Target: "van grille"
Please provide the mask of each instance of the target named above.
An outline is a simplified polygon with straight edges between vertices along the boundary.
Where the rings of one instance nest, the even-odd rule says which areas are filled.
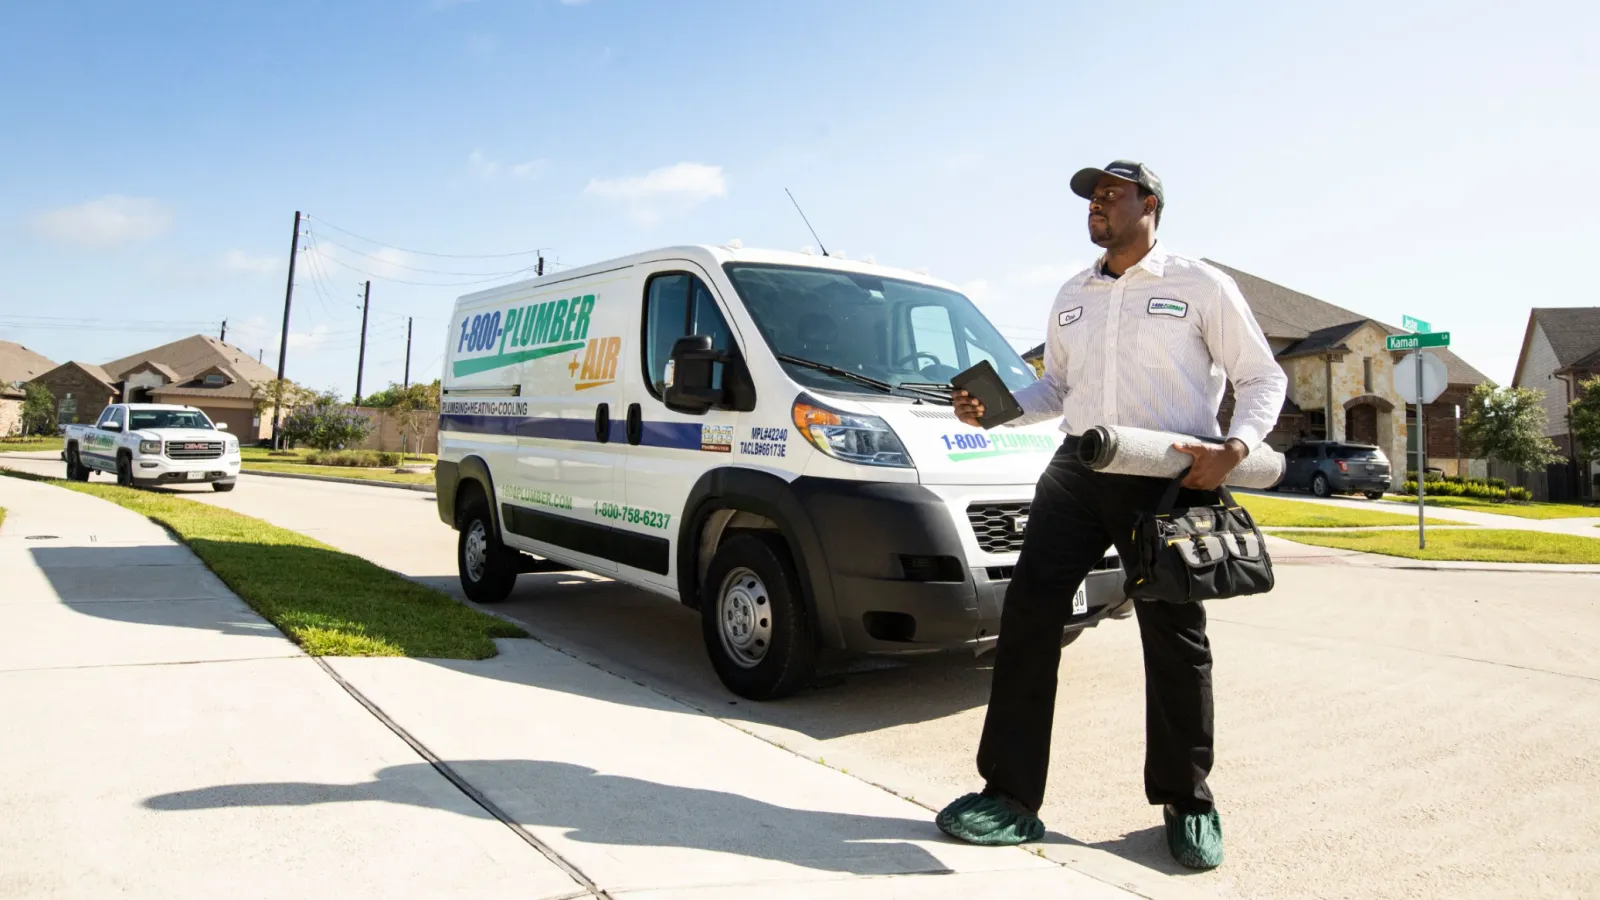
[[[970,504],[967,513],[980,549],[990,553],[1004,553],[1021,551],[1025,523],[1031,504],[1027,502]]]
[[[177,460],[203,460],[220,458],[223,454],[223,442],[205,441],[170,441],[165,444],[166,457]]]

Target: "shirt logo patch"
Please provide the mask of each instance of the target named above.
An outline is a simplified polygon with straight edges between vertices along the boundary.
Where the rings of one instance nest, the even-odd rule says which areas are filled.
[[[1148,314],[1153,315],[1162,315],[1180,318],[1186,317],[1188,306],[1187,302],[1178,300],[1162,298],[1151,298],[1148,305]]]
[[[1073,309],[1064,311],[1059,314],[1059,326],[1064,327],[1074,323],[1082,318],[1083,310],[1081,306]]]

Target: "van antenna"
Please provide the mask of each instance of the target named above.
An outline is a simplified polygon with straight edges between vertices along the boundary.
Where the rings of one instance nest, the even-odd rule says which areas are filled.
[[[785,188],[786,193],[790,196],[791,201],[795,206],[817,243],[822,252],[825,257],[829,255],[816,232],[793,196],[789,190]]]

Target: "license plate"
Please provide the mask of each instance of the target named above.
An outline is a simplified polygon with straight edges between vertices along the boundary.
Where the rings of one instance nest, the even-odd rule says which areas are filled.
[[[187,480],[200,480],[205,477],[205,473],[201,471],[192,471],[187,473]]]
[[[1071,610],[1073,615],[1082,615],[1087,613],[1087,596],[1086,585],[1080,584],[1073,597]]]

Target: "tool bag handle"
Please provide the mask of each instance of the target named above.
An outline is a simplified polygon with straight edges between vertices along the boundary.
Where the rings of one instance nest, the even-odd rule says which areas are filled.
[[[1183,486],[1182,481],[1189,473],[1193,466],[1186,468],[1170,482],[1155,513],[1159,516],[1170,516],[1175,506],[1178,495]],[[1227,486],[1223,484],[1210,492],[1217,495],[1222,505],[1229,508],[1238,506]]]

